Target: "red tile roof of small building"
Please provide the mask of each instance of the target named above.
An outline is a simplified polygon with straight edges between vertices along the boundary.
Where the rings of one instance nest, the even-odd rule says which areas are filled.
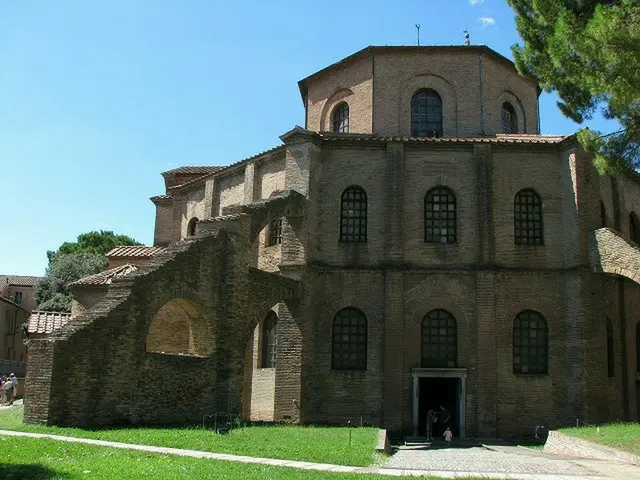
[[[41,277],[33,276],[9,275],[0,275],[0,284],[4,284],[20,286],[35,286]]]
[[[33,311],[28,321],[28,332],[31,333],[48,334],[63,327],[68,322],[71,317],[71,313],[61,312],[39,311]]]
[[[88,276],[84,277],[69,284],[69,286],[94,285],[109,285],[115,277],[122,277],[137,271],[138,267],[136,265],[126,264]]]
[[[225,168],[224,166],[182,166],[171,170],[163,172],[162,175],[166,176],[174,174],[208,174],[220,169]]]
[[[166,247],[142,246],[120,246],[114,248],[107,253],[107,257],[138,257],[142,258],[147,257],[151,257],[160,253],[164,251]]]

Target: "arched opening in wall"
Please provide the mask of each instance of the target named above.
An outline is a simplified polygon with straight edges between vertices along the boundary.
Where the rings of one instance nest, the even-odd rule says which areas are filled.
[[[544,245],[543,227],[542,204],[541,198],[535,190],[530,188],[519,191],[514,198],[514,243],[517,245]]]
[[[635,212],[632,211],[629,216],[629,225],[630,237],[633,242],[640,244],[640,220]]]
[[[286,388],[282,378],[290,379],[292,373],[289,363],[294,357],[290,349],[290,343],[295,335],[290,334],[291,322],[287,323],[291,318],[284,304],[275,304],[264,315],[260,317],[247,343],[245,353],[243,395],[243,416],[253,421],[265,421],[269,422],[280,419],[276,417],[279,411],[277,393],[279,388]],[[292,407],[292,398],[288,393],[286,400],[280,399],[288,409]],[[279,356],[279,338],[283,339],[285,352]],[[285,315],[284,320],[280,319],[281,314]]]
[[[199,220],[196,216],[190,219],[190,220],[187,227],[187,236],[195,236],[196,232],[196,227]]]
[[[456,243],[456,198],[453,192],[449,188],[440,186],[430,189],[425,196],[425,243]]]
[[[435,90],[429,89],[422,89],[414,94],[411,101],[411,135],[415,137],[441,137],[443,132],[442,121],[442,101],[440,96]]]
[[[607,218],[605,206],[603,202],[601,200],[600,205],[600,215],[601,227],[603,228],[607,227]]]
[[[214,347],[214,339],[207,322],[200,308],[188,299],[176,298],[167,302],[158,310],[153,319],[146,338],[146,351],[170,355],[181,355],[203,357],[207,357],[212,354]]]
[[[365,191],[361,186],[353,185],[344,190],[341,195],[340,226],[340,234],[339,241],[342,243],[367,243],[367,195]]]
[[[531,310],[526,310],[519,313],[514,320],[513,337],[513,373],[520,374],[548,374],[548,330],[547,323],[543,316],[539,313]]]
[[[509,134],[514,134],[518,133],[518,121],[516,112],[513,106],[508,102],[503,102],[501,109],[501,129],[502,133]]]
[[[607,358],[607,367],[608,377],[613,378],[615,377],[615,361],[614,344],[614,340],[613,329],[611,320],[607,316],[606,323],[606,336]]]
[[[452,314],[445,310],[439,309],[430,311],[422,320],[421,349],[421,366],[433,368],[455,368],[457,365],[457,334],[456,321]]]
[[[349,133],[349,105],[345,102],[340,102],[335,108],[331,117],[332,121],[332,131],[338,133]]]

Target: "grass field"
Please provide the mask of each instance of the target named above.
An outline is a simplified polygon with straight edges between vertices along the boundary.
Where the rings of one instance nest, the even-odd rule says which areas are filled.
[[[236,429],[225,435],[218,435],[209,430],[197,428],[124,428],[93,430],[26,425],[22,423],[23,406],[16,406],[0,412],[0,429],[13,430],[97,439],[101,440],[178,448],[270,458],[285,459],[356,466],[369,466],[380,461],[375,451],[377,436],[377,428],[355,428],[351,430],[352,440],[349,446],[349,431],[345,428],[288,426],[258,426]]]
[[[123,450],[113,448],[54,441],[54,440],[5,437],[0,436],[0,478],[4,480],[85,479],[117,480],[128,479],[239,479],[244,480],[256,478],[274,480],[284,479],[327,480],[388,480],[394,477],[371,474],[354,474],[319,472],[261,465],[236,463]],[[422,477],[436,480],[436,477]]]
[[[597,427],[591,427],[569,428],[560,430],[561,433],[581,438],[588,441],[601,444],[632,453],[636,455],[640,455],[640,424],[612,424],[599,426],[600,432],[597,431]]]

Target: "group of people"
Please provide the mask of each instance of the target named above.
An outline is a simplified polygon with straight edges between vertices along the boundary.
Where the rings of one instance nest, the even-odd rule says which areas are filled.
[[[437,423],[443,427],[442,436],[449,446],[450,446],[453,436],[449,423],[451,419],[450,411],[441,404],[438,410],[429,409],[427,412],[426,425],[426,433],[427,441],[432,441],[434,433],[434,425]]]
[[[3,374],[0,378],[0,398],[2,406],[9,406],[13,405],[18,389],[18,379],[12,372],[8,377]]]

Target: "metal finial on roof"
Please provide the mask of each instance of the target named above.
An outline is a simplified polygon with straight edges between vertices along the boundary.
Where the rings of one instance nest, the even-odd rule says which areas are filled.
[[[469,46],[470,44],[470,36],[467,30],[464,30],[465,38],[464,46]]]
[[[417,29],[417,45],[420,46],[420,24],[415,24],[415,26]]]

